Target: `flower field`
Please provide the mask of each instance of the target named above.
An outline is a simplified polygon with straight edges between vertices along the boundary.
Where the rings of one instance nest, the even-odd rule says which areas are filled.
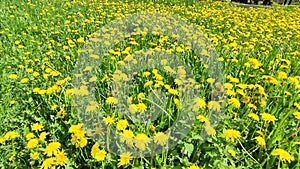
[[[2,0],[0,6],[0,168],[132,168],[136,169],[157,168],[195,169],[206,168],[291,168],[296,169],[300,167],[300,7],[275,6],[271,8],[241,8],[225,2],[187,2],[171,0],[167,1],[129,0],[125,1],[87,0],[42,0],[38,1]],[[119,20],[137,14],[136,20]],[[175,58],[169,59],[168,54]],[[156,58],[146,60],[151,56]]]

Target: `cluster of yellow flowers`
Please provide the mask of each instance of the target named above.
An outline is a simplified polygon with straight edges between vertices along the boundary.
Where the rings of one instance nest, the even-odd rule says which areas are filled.
[[[0,30],[0,55],[4,57],[0,61],[3,79],[0,83],[2,93],[0,110],[6,111],[0,114],[0,118],[5,128],[0,128],[4,133],[0,135],[0,155],[3,159],[3,163],[17,167],[22,164],[15,159],[30,158],[25,165],[38,166],[42,168],[60,167],[77,164],[82,168],[92,165],[104,164],[108,168],[112,166],[125,167],[144,165],[149,168],[154,166],[160,168],[178,163],[187,169],[200,169],[199,165],[223,168],[214,159],[228,157],[225,168],[241,165],[252,165],[249,167],[276,168],[275,159],[286,167],[297,167],[294,161],[299,158],[300,104],[299,48],[300,30],[299,8],[287,7],[275,7],[271,9],[250,8],[246,9],[219,2],[204,3],[198,2],[188,6],[173,4],[148,2],[121,2],[102,0],[72,1],[26,1],[13,5],[13,1],[4,5],[0,18],[5,18]],[[119,27],[110,29],[101,28],[102,34],[92,33],[116,18],[123,17],[129,13],[155,12],[175,14],[196,25],[205,35],[215,48],[218,55],[217,61],[225,65],[226,84],[222,84],[204,73],[208,67],[200,56],[209,57],[209,51],[201,50],[200,55],[195,57],[190,44],[183,44],[176,39],[182,35],[175,33],[159,35],[160,30],[174,30],[157,25],[149,34],[145,29],[135,29],[131,36],[124,35]],[[184,153],[179,157],[168,158],[168,154],[157,155],[149,160],[143,157],[140,162],[134,159],[134,154],[128,150],[135,150],[142,153],[155,146],[167,148],[172,138],[164,129],[172,125],[185,100],[181,100],[179,87],[187,81],[191,85],[187,87],[200,92],[199,96],[190,103],[188,108],[195,114],[198,121],[188,137],[181,142],[192,143],[203,129],[210,138],[208,145],[218,148],[220,154],[214,154],[200,144],[195,144],[188,157]],[[120,141],[127,149],[115,157],[107,150],[101,141],[95,143],[89,138],[90,134],[83,124],[77,122],[73,107],[72,98],[84,98],[93,94],[89,90],[89,85],[96,83],[97,101],[91,101],[82,109],[95,120],[101,114],[100,122],[106,125],[98,124],[92,132],[110,138],[109,131],[115,130]],[[191,70],[195,72],[195,79],[185,79],[189,74],[183,66],[170,67],[170,60],[163,59],[159,62],[163,69],[149,69],[129,74],[118,68],[143,64],[151,65],[154,61],[143,62],[133,54],[150,54],[155,50],[175,54],[192,66]],[[145,123],[125,117],[122,113],[138,117],[147,116],[155,116],[147,97],[151,90],[161,90],[169,97],[167,108],[157,120]],[[70,75],[74,67],[75,59],[83,53],[88,53],[89,59],[103,61],[99,75],[93,75],[81,81],[79,86],[70,85],[71,80],[83,78],[86,74],[95,71],[92,63],[85,66],[71,78]],[[128,97],[124,112],[118,112],[114,109],[123,101],[108,86],[113,82],[121,86],[129,82],[134,75],[138,87],[130,89],[132,95]],[[87,43],[100,43],[104,39],[101,45],[115,45],[101,56],[95,49],[80,49]],[[214,85],[220,91],[226,93],[226,100],[209,100],[215,93],[203,92]],[[222,111],[224,106],[224,116],[218,116],[221,120],[218,127],[214,126],[209,111]],[[19,129],[11,129],[21,124],[30,125],[31,131]],[[109,39],[115,37],[128,37],[123,41],[116,41],[112,44]],[[138,28],[139,24],[148,20],[145,18],[133,24]],[[188,33],[185,38],[192,39],[196,34]],[[17,116],[8,116],[13,112],[22,113]],[[159,19],[150,23],[169,21]],[[146,48],[154,49],[147,52],[140,50]],[[181,151],[180,145],[175,148],[177,153]],[[165,74],[175,75],[174,80]],[[175,20],[173,26],[181,26]],[[32,124],[33,119],[40,122]],[[64,133],[70,133],[67,138]]]
[[[78,124],[76,125],[72,125],[69,129],[69,133],[73,134],[72,135],[71,141],[73,145],[74,145],[78,148],[79,147],[85,147],[87,144],[87,139],[85,135],[87,133],[82,129],[83,125],[84,124]]]

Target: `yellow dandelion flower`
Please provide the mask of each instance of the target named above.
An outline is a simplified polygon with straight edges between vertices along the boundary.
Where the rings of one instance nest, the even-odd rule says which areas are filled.
[[[33,152],[35,153],[30,153],[30,157],[34,160],[38,159],[39,155],[39,153],[37,152]]]
[[[184,52],[184,49],[179,46],[177,47],[176,48],[176,52],[180,52],[178,53]]]
[[[254,58],[250,58],[249,57],[248,62],[246,62],[245,66],[250,65],[248,66],[252,66],[253,69],[258,69],[261,65],[262,67],[262,65],[259,60],[258,60]]]
[[[33,72],[32,76],[33,75],[35,77],[39,76],[41,74],[38,72]]]
[[[147,106],[143,103],[138,103],[137,106],[139,112],[143,113],[147,110]]]
[[[149,141],[149,139],[147,135],[143,133],[139,133],[141,134],[137,134],[135,138],[135,146],[139,149],[143,151],[144,150],[145,150],[147,145]]]
[[[263,148],[264,150],[266,147],[266,143],[264,138],[260,136],[256,137],[255,137],[257,144]]]
[[[144,82],[144,88],[145,88],[153,84],[153,81],[151,79],[149,82],[148,80],[145,84]]]
[[[106,151],[104,150],[99,150],[97,153],[96,151],[95,158],[97,161],[104,161],[106,156]]]
[[[36,147],[37,147],[38,143],[38,139],[30,139],[27,144],[26,148],[32,149]]]
[[[39,139],[43,141],[44,140],[45,140],[47,133],[46,132],[42,132],[39,136]]]
[[[236,156],[236,152],[232,149],[230,149],[227,151],[231,156],[235,157]]]
[[[8,161],[13,161],[15,158],[16,154],[12,154],[9,158]]]
[[[232,129],[228,129],[226,130],[225,130],[223,134],[226,140],[231,140],[231,142],[234,142],[236,138],[237,139],[241,137],[239,132],[236,130]]]
[[[65,165],[67,160],[67,157],[65,152],[63,151],[65,150],[60,150],[62,151],[58,151],[55,155],[55,159],[57,160],[55,160],[57,164],[61,165]]]
[[[106,102],[106,104],[112,105],[113,104],[117,104],[118,103],[118,99],[113,97],[108,97],[105,102]]]
[[[275,85],[279,84],[278,83],[278,82],[275,78],[271,76],[264,75],[263,74],[262,79],[264,79],[266,82],[271,83]]]
[[[80,43],[84,43],[85,41],[83,37],[81,37],[77,39],[77,42]]]
[[[45,150],[44,149],[46,155],[49,157],[51,157],[53,155],[57,154],[59,147],[60,149],[61,144],[58,142],[53,142],[49,143],[46,147]]]
[[[116,165],[119,167],[123,165],[129,164],[130,160],[132,159],[131,154],[130,152],[125,152],[124,154],[123,152],[120,156],[119,163]]]
[[[5,142],[7,140],[3,137],[0,137],[0,144]]]
[[[125,130],[126,129],[128,125],[128,121],[126,120],[120,120],[118,121],[116,126],[117,130]]]
[[[74,91],[73,93],[73,89],[67,89],[65,92],[66,96],[70,96],[69,97],[73,95]]]
[[[145,96],[145,94],[143,93],[139,93],[137,96],[138,101],[141,102],[142,100]]]
[[[238,99],[234,98],[230,98],[228,101],[228,103],[232,105],[236,108],[240,108],[240,103]]]
[[[254,120],[259,121],[259,116],[257,114],[253,113],[249,113],[248,116],[249,117],[253,119]]]
[[[91,154],[94,158],[96,154],[99,150],[99,145],[100,144],[96,143],[92,146],[91,153]]]
[[[145,72],[143,72],[143,77],[148,77],[151,73],[147,71]]]
[[[7,132],[4,136],[5,140],[11,139],[15,139],[17,137],[17,133],[14,131],[11,131]]]
[[[237,93],[232,90],[226,90],[226,95],[231,96],[235,96],[236,94]]]
[[[209,122],[206,122],[205,129],[206,133],[210,136],[215,137],[216,135],[216,130],[211,126]]]
[[[106,116],[108,117],[104,117],[103,120],[107,125],[111,125],[114,124],[114,118],[110,116]]]
[[[256,110],[257,108],[254,104],[250,103],[247,105],[247,106],[252,109]]]
[[[69,129],[69,133],[74,133],[80,130],[81,130],[81,129],[83,125],[83,124],[80,123],[76,125],[72,125]]]
[[[153,140],[154,138],[154,143],[155,143],[162,146],[166,145],[168,141],[169,137],[169,135],[163,133],[163,132],[159,132],[155,134]]]
[[[35,134],[31,132],[29,133],[25,136],[27,141],[28,140],[29,140],[35,137],[34,135]]]
[[[210,110],[219,111],[220,111],[221,107],[219,103],[220,102],[215,101],[212,101],[208,102],[208,107]]]
[[[205,116],[201,115],[198,115],[196,118],[201,122],[208,122],[208,120]]]
[[[16,103],[16,101],[15,100],[11,100],[10,103],[12,105]]]
[[[280,80],[287,79],[287,77],[288,77],[286,72],[280,71],[278,71],[278,79]]]
[[[54,110],[59,106],[55,104],[56,105],[52,105],[51,108],[51,110]]]
[[[196,105],[200,108],[205,108],[206,107],[206,103],[204,99],[200,98],[195,98],[194,101]]]
[[[41,166],[41,169],[50,169],[52,166],[53,165],[55,164],[55,158],[48,158],[44,160]]]
[[[97,111],[97,109],[99,106],[97,102],[93,101],[92,100],[88,106],[87,104],[86,111],[87,112],[94,112],[96,109]]]
[[[87,144],[87,139],[85,137],[81,137],[79,141],[79,145],[81,147],[85,147]],[[78,145],[76,145],[77,146],[78,148]]]
[[[296,117],[295,118],[300,120],[300,112],[295,112],[292,114]]]
[[[273,123],[277,120],[275,116],[268,113],[263,113],[262,112],[261,117],[264,121],[269,122],[267,123],[273,122]]]
[[[197,165],[194,164],[194,165],[188,167],[187,169],[202,169],[202,168],[197,166]]]
[[[209,83],[214,83],[215,81],[216,80],[212,78],[208,78],[206,81]]]
[[[16,79],[18,76],[15,74],[11,74],[7,77],[11,79]]]
[[[128,109],[129,111],[130,112],[134,114],[135,113],[138,111],[138,106],[135,104],[130,104]]]
[[[133,141],[134,143],[133,137],[134,139],[134,133],[130,130],[124,130],[120,135],[120,140],[121,142],[125,142],[126,143],[128,147],[132,148],[133,146]]]
[[[43,127],[44,126],[39,123],[36,123],[32,125],[31,128],[33,131],[40,131]]]
[[[275,156],[279,156],[279,160],[285,162],[286,162],[286,161],[290,163],[292,161],[294,161],[294,157],[290,155],[287,151],[283,150],[284,149],[276,148],[278,149],[274,149],[271,153],[271,155]]]

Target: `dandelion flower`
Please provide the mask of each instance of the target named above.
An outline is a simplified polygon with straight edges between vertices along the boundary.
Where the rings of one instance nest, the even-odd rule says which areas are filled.
[[[43,127],[44,126],[39,123],[36,123],[32,125],[31,128],[33,131],[40,131]]]
[[[50,169],[55,162],[55,158],[48,158],[44,160],[41,166],[41,169]]]
[[[204,99],[200,98],[195,98],[197,99],[194,99],[195,104],[201,108],[205,108],[206,107],[206,103]]]
[[[144,88],[145,88],[153,84],[153,81],[151,80],[149,81],[148,81],[144,84]]]
[[[125,165],[129,163],[132,157],[131,158],[131,153],[129,152],[124,152],[126,153],[122,153],[120,156],[119,163],[117,164],[118,166],[119,167],[123,165]]]
[[[201,115],[198,115],[196,118],[201,122],[207,122],[208,120],[205,116]]]
[[[15,74],[11,74],[7,77],[11,79],[16,79],[18,76]]]
[[[155,143],[162,146],[166,145],[168,141],[169,137],[169,135],[163,133],[163,132],[159,132],[155,134],[153,140],[154,138],[154,143]]]
[[[16,101],[15,100],[11,100],[10,103],[12,105],[16,103]]]
[[[263,148],[264,150],[266,146],[266,144],[265,139],[263,137],[259,136],[257,137],[255,137],[257,144]]]
[[[134,135],[132,131],[130,130],[124,130],[123,133],[120,134],[120,140],[121,142],[125,142],[126,143],[128,147],[132,148],[133,146],[133,141]]]
[[[232,98],[228,100],[228,103],[232,105],[236,108],[240,108],[240,104],[239,100],[235,98]]]
[[[110,125],[114,124],[114,118],[110,116],[105,117],[103,118],[104,122],[108,125]]]
[[[219,111],[220,111],[221,107],[219,103],[216,101],[211,101],[208,103],[208,107],[210,110]]]
[[[278,148],[274,150],[271,152],[271,155],[275,156],[279,156],[280,161],[286,162],[286,161],[290,163],[292,161],[294,161],[294,157],[290,155],[287,151],[286,151],[282,149]]]
[[[262,113],[261,116],[261,118],[265,121],[269,123],[272,122],[274,123],[277,119],[276,120],[275,116],[268,113]]]
[[[259,121],[259,116],[257,114],[253,113],[249,113],[248,116],[249,117],[253,119],[254,120]]]
[[[130,104],[128,109],[129,111],[130,112],[134,114],[135,113],[138,111],[138,106],[135,104]]]
[[[295,117],[296,118],[300,120],[300,112],[294,112],[293,114]]]
[[[135,138],[135,145],[138,149],[142,150],[142,151],[146,149],[147,143],[148,145],[149,140],[148,136],[146,134],[140,133],[141,134],[137,134]]]
[[[81,37],[77,39],[77,42],[80,43],[84,43],[85,41],[83,37]]]
[[[22,78],[20,82],[23,83],[27,83],[29,79],[27,78]]]
[[[99,150],[97,153],[96,151],[95,158],[97,161],[104,161],[106,156],[106,151],[104,150]]]
[[[6,140],[11,139],[15,139],[17,135],[18,134],[14,131],[10,131],[6,133],[4,137],[5,139]]]
[[[42,132],[39,136],[40,141],[41,140],[45,140],[47,133],[46,132]]]
[[[116,126],[117,130],[125,130],[126,129],[128,125],[128,121],[126,120],[120,120],[118,121]]]
[[[236,156],[236,152],[232,149],[229,149],[228,152],[231,156],[235,157]]]
[[[216,130],[211,126],[209,122],[206,122],[205,129],[206,133],[210,136],[214,137],[216,134]]]
[[[35,133],[30,133],[32,132],[29,133],[25,136],[27,141],[28,140],[29,140],[35,137],[34,134]]]
[[[92,148],[91,153],[92,156],[98,161],[103,161],[105,159],[106,155],[106,151],[104,150],[99,150],[99,144],[97,143],[95,143]]]
[[[48,157],[52,157],[50,156],[57,154],[59,147],[60,149],[61,144],[58,142],[52,142],[50,143],[46,146],[46,147],[44,151],[45,151],[45,155],[46,153]]]
[[[39,153],[37,152],[33,152],[35,153],[30,153],[30,157],[34,160],[35,160],[39,157]]]
[[[188,169],[201,169],[203,168],[196,166],[198,165],[193,165],[187,168]]]
[[[118,99],[113,97],[108,97],[106,100],[106,104],[112,105],[113,104],[117,104],[118,103]]]
[[[65,150],[60,150],[62,151],[58,151],[56,155],[55,154],[56,163],[60,165],[65,165],[67,160],[67,157],[65,152],[63,151]]]
[[[28,142],[26,147],[30,149],[32,149],[36,147],[37,147],[38,143],[38,139],[30,139]]]
[[[143,72],[143,77],[148,77],[151,73],[147,71],[145,72]]]
[[[143,113],[147,110],[147,106],[143,103],[138,103],[137,106],[139,112]]]
[[[233,142],[240,137],[241,137],[239,132],[236,130],[232,129],[228,129],[226,130],[225,130],[223,134],[226,140],[231,140]]]

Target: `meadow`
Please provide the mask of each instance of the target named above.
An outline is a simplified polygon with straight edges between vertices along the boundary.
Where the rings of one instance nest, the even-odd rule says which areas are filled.
[[[0,168],[132,168],[136,169],[153,168],[199,169],[203,168],[264,168],[268,169],[281,168],[300,168],[300,16],[300,8],[275,5],[271,8],[242,8],[226,2],[214,1],[197,2],[168,0],[149,1],[63,0],[42,0],[38,1],[22,0],[1,0],[0,5],[0,159]],[[192,50],[193,44],[183,43],[199,34],[186,27],[182,27],[189,35],[185,37],[171,32],[179,21],[173,20],[152,20],[154,24],[165,22],[174,25],[157,27],[151,31],[135,30],[133,34],[123,34],[115,27],[111,29],[102,28],[119,18],[123,18],[136,13],[161,13],[179,17],[185,22],[193,24],[207,42],[200,51]],[[174,62],[164,59],[158,62],[162,69],[148,67],[144,69],[134,65],[151,65],[150,61],[139,60],[138,55],[149,55],[158,50],[177,57],[187,65],[194,77],[185,79],[189,72],[183,66],[173,67],[167,65]],[[165,105],[155,104],[146,98],[152,93],[158,91],[165,96],[159,98]],[[180,94],[190,88],[196,92],[191,101]],[[210,67],[225,68],[219,70],[218,79],[210,77]],[[110,46],[104,53],[97,51],[95,44]],[[114,93],[113,89],[120,89],[125,84],[132,84],[122,93]],[[207,65],[202,58],[214,58],[215,62]],[[123,37],[123,39],[110,42],[104,39]],[[174,125],[183,130],[167,130]],[[151,22],[146,17],[137,23]],[[123,111],[118,111],[118,105],[123,105]],[[84,55],[90,60],[79,60]],[[126,68],[132,68],[132,72],[126,73]],[[111,88],[111,84],[116,84],[115,88]],[[160,34],[164,29],[167,34]],[[96,99],[91,102],[90,96]],[[154,105],[160,109],[152,109]],[[163,150],[160,154],[155,151]]]

